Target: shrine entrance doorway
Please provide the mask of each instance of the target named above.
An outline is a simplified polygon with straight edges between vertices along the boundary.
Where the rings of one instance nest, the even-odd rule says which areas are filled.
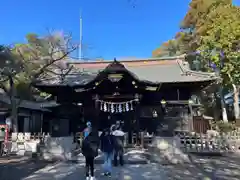
[[[99,130],[103,130],[103,129],[111,127],[111,125],[116,124],[116,123],[118,120],[121,124],[122,130],[125,132],[130,132],[128,131],[132,130],[136,131],[137,130],[134,125],[135,119],[135,111],[132,111],[128,112],[124,112],[116,114],[114,114],[107,112],[100,112],[99,115],[99,122],[102,122],[97,124],[99,124]]]

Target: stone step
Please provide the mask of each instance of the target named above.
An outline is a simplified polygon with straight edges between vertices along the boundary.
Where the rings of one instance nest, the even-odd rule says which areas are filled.
[[[151,153],[151,161],[154,162],[161,164],[177,164],[190,163],[190,160],[187,154],[182,151],[180,147],[179,139],[174,137],[156,137],[153,139],[153,143],[148,148]]]
[[[125,153],[124,154],[124,163],[127,164],[147,164],[149,161],[149,154],[145,151],[133,149],[131,150],[130,150]],[[100,154],[96,157],[95,162],[97,164],[103,164],[104,162],[104,160],[103,153],[98,153]],[[83,155],[82,154],[78,154],[77,156],[73,158],[73,161],[85,161],[85,159]]]

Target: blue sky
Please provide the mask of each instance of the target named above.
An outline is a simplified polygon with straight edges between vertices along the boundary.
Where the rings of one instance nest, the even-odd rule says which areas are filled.
[[[178,30],[179,24],[187,11],[190,0],[170,0],[166,1],[160,0],[67,0],[41,0],[37,1],[23,0],[9,0],[1,2],[0,10],[1,14],[0,43],[15,43],[24,41],[24,36],[30,32],[40,34],[47,33],[47,28],[51,28],[57,30],[62,30],[66,32],[72,32],[74,41],[79,41],[79,21],[80,11],[82,12],[83,22],[83,43],[89,48],[84,48],[83,55],[90,58],[102,57],[105,59],[121,58],[138,57],[136,58],[150,57],[153,49],[157,47],[163,42],[173,37]],[[240,0],[235,0],[239,5]],[[133,6],[135,3],[135,9]]]

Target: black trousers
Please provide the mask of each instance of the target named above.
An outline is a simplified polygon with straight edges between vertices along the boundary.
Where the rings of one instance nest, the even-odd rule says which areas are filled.
[[[86,166],[85,164],[86,172],[86,177],[89,177],[89,173],[90,171],[90,175],[93,176],[94,176],[94,157],[85,157],[86,161]]]
[[[118,166],[118,157],[119,159],[119,163],[122,167],[124,164],[123,156],[124,152],[123,148],[117,148],[116,150],[115,148],[114,155],[114,166]]]

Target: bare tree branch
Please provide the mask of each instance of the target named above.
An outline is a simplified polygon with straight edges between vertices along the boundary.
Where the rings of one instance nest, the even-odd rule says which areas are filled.
[[[14,131],[17,131],[17,110],[23,100],[20,96],[19,98],[16,97],[17,93],[17,84],[15,83],[27,82],[27,88],[31,91],[33,83],[39,80],[43,77],[50,77],[60,72],[61,79],[65,78],[66,75],[71,71],[73,67],[68,68],[57,62],[64,62],[65,59],[70,56],[72,52],[76,50],[79,47],[76,45],[72,45],[72,36],[66,36],[63,34],[55,35],[50,32],[48,36],[43,37],[39,37],[33,34],[29,34],[28,39],[28,43],[17,46],[9,47],[4,47],[0,49],[0,56],[1,60],[0,73],[0,86],[9,98],[11,105],[11,116],[13,121],[14,127]]]
[[[9,91],[7,87],[5,86],[3,82],[0,82],[0,88],[8,95],[9,95]]]

